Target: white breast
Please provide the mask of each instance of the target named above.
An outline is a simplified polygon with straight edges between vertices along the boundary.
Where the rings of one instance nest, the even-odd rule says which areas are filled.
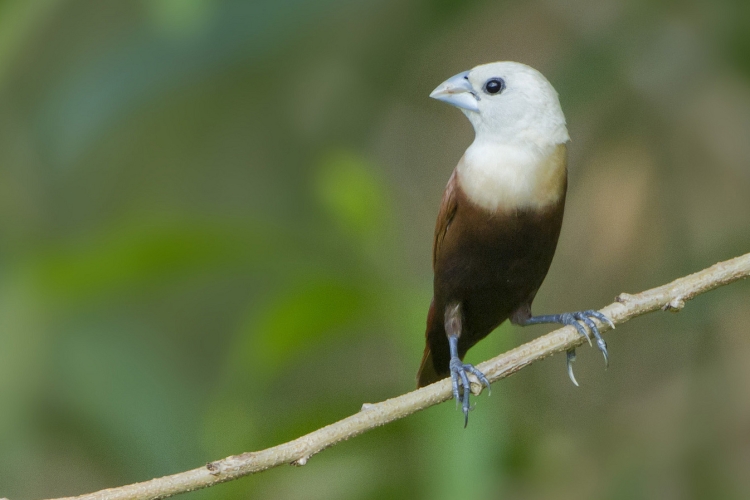
[[[473,203],[492,212],[516,209],[540,209],[557,202],[564,193],[566,180],[566,145],[562,144],[542,149],[535,147],[521,147],[505,144],[475,142],[467,150],[457,166],[458,182],[464,192]]]

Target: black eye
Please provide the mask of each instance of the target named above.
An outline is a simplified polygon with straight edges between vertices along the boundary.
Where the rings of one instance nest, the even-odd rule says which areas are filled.
[[[487,94],[497,94],[501,92],[505,89],[505,81],[501,78],[492,78],[486,82],[484,89]]]

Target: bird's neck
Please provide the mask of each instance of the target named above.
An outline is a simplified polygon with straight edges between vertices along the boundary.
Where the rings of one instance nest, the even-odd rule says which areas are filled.
[[[507,142],[480,140],[476,140],[467,150],[457,166],[457,174],[459,185],[472,203],[492,212],[497,212],[522,209],[542,209],[558,202],[565,192],[567,176],[566,167],[566,144],[540,145],[536,143],[511,144]]]

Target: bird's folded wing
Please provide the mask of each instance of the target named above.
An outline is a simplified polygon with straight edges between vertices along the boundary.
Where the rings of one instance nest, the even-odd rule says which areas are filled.
[[[457,175],[455,169],[449,180],[445,189],[436,223],[433,248],[433,257],[432,262],[434,271],[437,257],[448,229],[458,207],[457,198]]]

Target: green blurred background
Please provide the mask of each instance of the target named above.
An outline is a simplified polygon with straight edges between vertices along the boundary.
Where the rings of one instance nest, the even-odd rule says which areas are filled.
[[[16,500],[78,494],[193,468],[214,459],[281,443],[414,387],[431,291],[430,257],[434,222],[445,181],[473,134],[460,112],[426,97],[445,78],[484,62],[515,59],[540,69],[559,91],[572,139],[567,215],[555,261],[534,306],[537,314],[604,306],[620,292],[638,292],[750,250],[750,1],[521,0],[458,2],[442,0],[158,0],[103,2],[96,0],[0,0],[0,495]],[[750,283],[740,283],[698,298],[679,315],[655,314],[630,322],[608,338],[613,363],[606,373],[598,351],[579,349],[578,389],[567,380],[563,355],[540,362],[495,386],[491,397],[480,396],[468,429],[450,402],[336,446],[300,468],[285,467],[182,497],[193,499],[750,499]],[[468,354],[477,363],[550,329],[503,327]]]

